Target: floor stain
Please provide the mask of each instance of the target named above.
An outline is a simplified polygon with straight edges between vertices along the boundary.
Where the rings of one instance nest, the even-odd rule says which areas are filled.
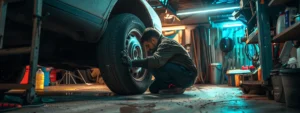
[[[121,107],[120,108],[120,113],[136,113],[138,112],[141,113],[139,112],[144,113],[151,113],[156,111],[163,110],[162,108],[158,109],[155,109],[156,105],[155,103],[150,103],[148,104],[134,104],[128,105]]]

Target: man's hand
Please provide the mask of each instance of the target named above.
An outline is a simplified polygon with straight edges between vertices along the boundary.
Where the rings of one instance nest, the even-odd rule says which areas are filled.
[[[125,50],[124,49],[121,53],[122,64],[124,64],[126,66],[132,67],[132,61],[130,57],[128,56],[128,52]]]

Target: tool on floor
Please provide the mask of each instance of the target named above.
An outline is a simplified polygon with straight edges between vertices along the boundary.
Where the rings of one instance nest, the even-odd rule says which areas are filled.
[[[22,108],[22,105],[13,103],[0,103],[0,112],[4,112],[8,111]]]

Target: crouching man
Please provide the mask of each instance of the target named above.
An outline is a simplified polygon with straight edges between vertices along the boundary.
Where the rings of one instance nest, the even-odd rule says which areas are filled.
[[[187,51],[186,51],[184,47],[174,40],[164,37],[160,32],[153,28],[147,28],[144,32],[142,37],[141,42],[145,48],[148,53],[148,57],[143,59],[135,60],[131,60],[126,51],[122,51],[122,56],[123,64],[130,67],[140,67],[148,69],[155,78],[154,82],[151,85],[149,89],[151,93],[170,94],[180,94],[184,93],[185,89],[193,85],[197,75],[197,71],[195,66]]]

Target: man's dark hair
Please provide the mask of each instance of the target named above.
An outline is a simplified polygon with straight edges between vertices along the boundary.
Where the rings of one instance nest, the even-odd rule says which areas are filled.
[[[146,28],[141,39],[141,41],[142,43],[146,41],[148,41],[153,37],[158,38],[156,39],[160,38],[161,34],[159,31],[154,28]]]

